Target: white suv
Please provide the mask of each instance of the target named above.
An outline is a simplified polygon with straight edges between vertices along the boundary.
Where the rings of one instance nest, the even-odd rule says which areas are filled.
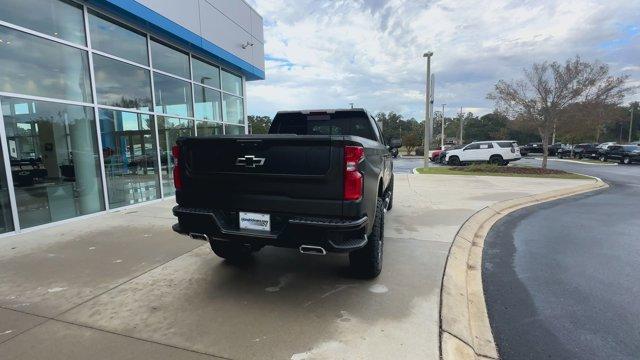
[[[499,165],[506,165],[510,162],[520,160],[521,156],[517,142],[513,141],[483,141],[479,142],[474,142],[459,149],[446,151],[446,164],[457,166],[467,163],[480,162],[486,162]]]

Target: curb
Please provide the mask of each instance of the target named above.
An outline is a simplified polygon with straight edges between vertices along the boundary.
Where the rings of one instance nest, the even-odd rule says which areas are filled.
[[[606,188],[610,186],[598,178],[594,177],[594,183],[499,202],[481,209],[465,221],[456,234],[446,260],[441,289],[440,308],[440,354],[442,360],[493,359],[499,358],[490,325],[484,295],[482,281],[482,254],[485,238],[493,225],[500,219],[517,210],[529,206],[570,196]]]
[[[619,164],[617,163],[609,163],[607,162],[595,163],[583,161],[571,159],[569,159],[547,158],[549,159],[547,160],[554,161],[583,164],[589,165],[600,166],[616,166]],[[542,161],[542,158],[536,157],[532,158],[539,161]]]

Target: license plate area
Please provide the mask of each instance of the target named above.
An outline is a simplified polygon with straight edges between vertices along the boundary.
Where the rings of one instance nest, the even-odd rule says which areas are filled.
[[[239,228],[242,230],[255,230],[271,232],[271,218],[270,214],[247,212],[239,212]]]

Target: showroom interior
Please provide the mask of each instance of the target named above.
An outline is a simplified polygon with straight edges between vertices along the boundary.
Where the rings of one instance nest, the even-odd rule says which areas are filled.
[[[167,31],[161,28],[171,21],[131,0],[131,14],[105,1],[77,2],[69,0],[3,0],[3,8],[0,12],[0,88],[2,160],[0,164],[0,233],[12,233],[70,219],[174,196],[171,148],[178,137],[247,133],[245,91],[246,81],[264,78],[264,74],[246,73],[243,62],[221,48],[215,53],[203,49],[175,34],[177,29],[189,31],[177,25]]]

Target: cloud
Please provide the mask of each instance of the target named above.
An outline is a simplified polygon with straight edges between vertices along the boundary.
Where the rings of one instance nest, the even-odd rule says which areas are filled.
[[[640,80],[637,68],[640,57],[640,33],[636,24],[640,23],[640,0],[582,1],[490,1],[344,0],[249,0],[265,20],[266,80],[248,83],[248,105],[250,114],[272,115],[279,109],[346,107],[352,102],[373,111],[394,111],[419,119],[424,118],[424,96],[425,64],[422,53],[427,50],[434,51],[432,70],[436,75],[435,104],[446,103],[450,113],[462,107],[481,113],[491,111],[493,104],[484,97],[499,79],[511,79],[520,77],[522,70],[537,61],[552,60],[562,61],[577,54],[588,60],[600,60],[608,63],[615,74],[629,74],[634,82]],[[637,94],[628,100],[640,98]]]

